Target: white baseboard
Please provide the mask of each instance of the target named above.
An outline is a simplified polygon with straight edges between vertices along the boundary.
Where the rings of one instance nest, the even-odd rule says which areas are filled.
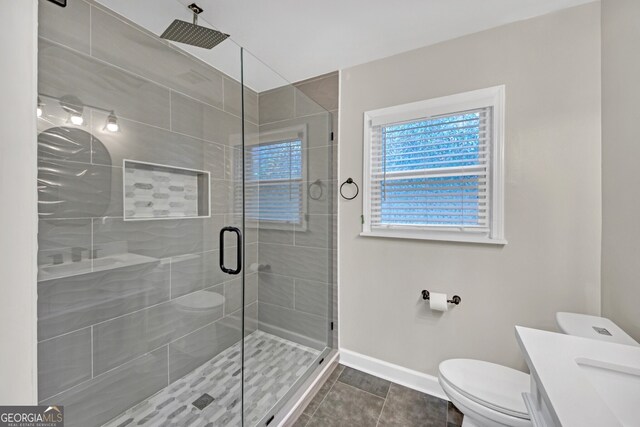
[[[352,351],[340,348],[340,363],[353,368],[387,380],[424,393],[443,399],[449,400],[440,385],[437,377],[416,371]]]

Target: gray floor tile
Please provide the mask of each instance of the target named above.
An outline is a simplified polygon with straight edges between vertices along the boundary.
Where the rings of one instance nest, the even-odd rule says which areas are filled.
[[[305,414],[301,414],[299,418],[292,424],[292,427],[303,427],[307,425],[310,419],[310,417],[309,416]]]
[[[303,412],[308,415],[313,415],[316,411],[326,396],[329,391],[335,383],[342,372],[344,368],[344,365],[338,365],[329,376],[325,382],[318,391],[314,397],[309,403]]]
[[[345,367],[338,380],[339,381],[380,397],[384,399],[387,395],[391,383],[388,381],[360,371],[347,367]]]
[[[384,399],[337,381],[327,395],[310,421],[309,426],[321,425],[325,426],[330,425],[347,425],[352,427],[359,426],[375,426],[383,407]]]
[[[306,427],[364,427],[375,426],[375,423],[370,425],[364,424],[353,424],[349,421],[336,418],[324,418],[315,416],[311,418]]]
[[[448,406],[447,417],[448,426],[454,426],[458,427],[462,425],[463,418],[463,414],[450,402],[448,402]]]
[[[392,383],[378,425],[380,426],[415,427],[444,427],[447,422],[447,401]]]

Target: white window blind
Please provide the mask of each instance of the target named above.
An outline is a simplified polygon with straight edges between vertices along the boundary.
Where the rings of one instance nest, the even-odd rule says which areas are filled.
[[[271,142],[247,147],[245,151],[245,214],[247,220],[267,223],[294,224],[301,224],[303,220],[303,200],[304,196],[303,169],[303,144],[301,139]],[[241,194],[237,194],[235,198],[239,208],[241,204]],[[241,166],[237,164],[236,171],[241,170]],[[242,160],[237,156],[237,162]]]
[[[490,196],[488,187],[489,149],[491,107],[477,110],[451,114],[422,120],[374,126],[372,130],[371,165],[371,229],[394,226],[425,226],[488,229],[489,206],[487,202]]]
[[[466,241],[503,244],[503,199],[502,148],[504,87],[497,87],[365,113],[365,186],[363,235]]]

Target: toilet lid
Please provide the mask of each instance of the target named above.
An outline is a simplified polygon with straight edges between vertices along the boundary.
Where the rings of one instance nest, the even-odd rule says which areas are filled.
[[[480,404],[505,414],[520,418],[529,419],[529,415],[522,396],[522,392],[528,392],[530,388],[530,382],[529,375],[507,367],[484,361],[469,359],[451,359],[441,363],[439,367],[440,377],[444,380],[453,388],[466,397]]]

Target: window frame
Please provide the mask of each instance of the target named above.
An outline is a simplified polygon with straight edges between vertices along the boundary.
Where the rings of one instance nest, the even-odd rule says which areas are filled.
[[[508,243],[504,235],[504,176],[505,86],[503,85],[441,97],[364,112],[363,153],[363,224],[360,236],[478,243],[504,245]],[[475,231],[469,228],[426,225],[422,226],[395,226],[384,229],[371,229],[372,198],[371,191],[372,164],[371,160],[372,142],[372,125],[391,124],[407,121],[426,119],[436,116],[468,111],[488,107],[492,107],[492,134],[489,142],[490,152],[489,168],[490,208],[489,231]]]
[[[285,221],[277,221],[258,219],[246,218],[246,226],[265,229],[289,231],[294,228],[299,231],[307,231],[307,209],[308,205],[307,194],[308,168],[307,154],[308,144],[308,132],[306,124],[300,125],[277,129],[272,130],[260,133],[256,141],[252,143],[245,143],[245,150],[250,150],[254,147],[280,143],[286,141],[297,140],[301,140],[301,199],[300,214],[301,222],[297,223]],[[259,186],[262,184],[260,180],[252,182]]]

